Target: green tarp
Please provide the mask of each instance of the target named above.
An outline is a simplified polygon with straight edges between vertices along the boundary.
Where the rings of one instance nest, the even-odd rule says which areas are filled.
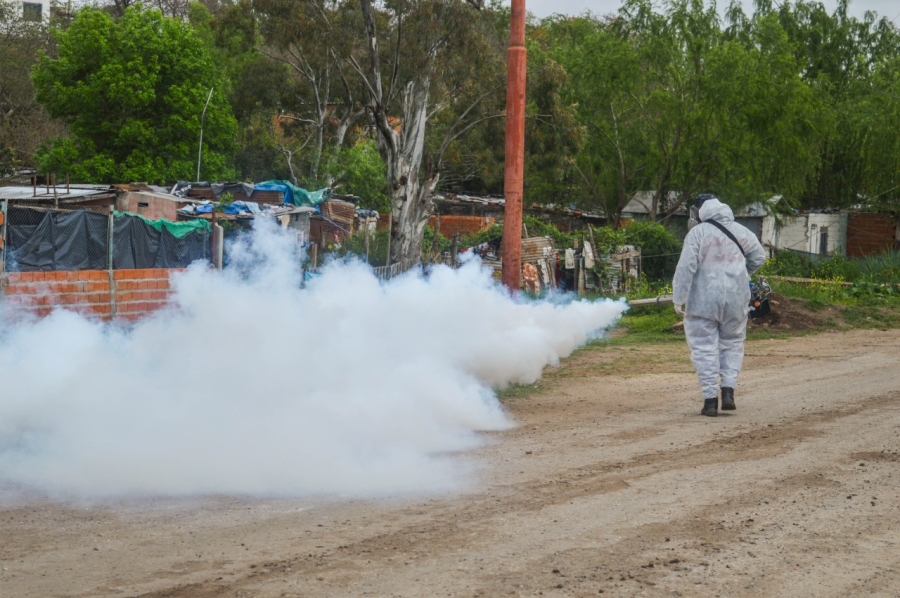
[[[292,204],[296,206],[316,206],[321,203],[330,196],[332,192],[330,188],[326,188],[311,192],[305,189],[301,188],[286,180],[271,180],[254,185],[255,190],[275,190],[284,191],[285,195],[284,204]]]
[[[139,218],[158,231],[162,232],[163,226],[174,238],[182,238],[191,233],[196,231],[209,233],[212,227],[208,221],[200,219],[186,221],[174,222],[162,219],[158,220],[151,220],[141,215],[128,212],[115,212],[115,217],[130,216]]]

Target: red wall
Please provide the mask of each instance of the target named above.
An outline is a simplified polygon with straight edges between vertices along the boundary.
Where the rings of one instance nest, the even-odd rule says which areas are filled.
[[[851,213],[849,216],[847,234],[847,256],[852,257],[861,257],[885,252],[894,249],[897,245],[895,241],[897,225],[893,217],[888,215],[867,213]]]
[[[445,237],[451,237],[455,234],[459,234],[463,236],[479,232],[489,226],[496,220],[492,217],[468,216],[442,215],[440,218],[440,234]],[[429,224],[432,228],[436,228],[436,219],[433,214],[430,218]]]
[[[3,298],[12,307],[25,310],[39,316],[47,315],[56,307],[62,307],[104,319],[113,317],[133,320],[163,307],[167,302],[171,292],[169,278],[172,273],[182,271],[182,269],[133,269],[113,271],[112,289],[111,293],[109,271],[103,270],[64,271],[58,272],[15,272],[7,274],[0,279]]]

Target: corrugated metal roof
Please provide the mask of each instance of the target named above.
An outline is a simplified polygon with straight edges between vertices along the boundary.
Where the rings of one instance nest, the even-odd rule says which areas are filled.
[[[652,204],[653,192],[637,192],[629,201],[623,210],[623,214],[649,214]],[[765,217],[768,213],[763,202],[754,202],[733,210],[735,217],[742,218],[760,218]],[[686,206],[682,205],[675,214],[683,216],[687,215],[688,211]],[[674,201],[678,199],[678,192],[669,192],[669,197],[670,201]],[[776,196],[767,201],[773,204],[777,203],[781,196]]]
[[[521,257],[522,261],[532,261],[549,257],[553,249],[553,241],[548,237],[532,237],[522,239],[521,244]]]
[[[0,200],[17,200],[38,201],[47,200],[51,201],[55,199],[62,200],[72,200],[108,194],[114,192],[111,186],[70,185],[67,192],[66,186],[57,185],[54,190],[52,186],[48,194],[46,186],[37,186],[35,195],[35,188],[31,186],[0,186]]]

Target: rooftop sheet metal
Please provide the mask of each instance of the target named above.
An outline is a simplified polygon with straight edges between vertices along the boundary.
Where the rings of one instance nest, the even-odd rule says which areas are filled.
[[[54,187],[50,187],[49,194],[46,186],[37,186],[35,195],[35,188],[31,186],[0,186],[0,200],[21,200],[26,201],[57,200],[74,200],[104,195],[112,193],[113,189],[109,186],[70,185],[67,190],[66,185],[58,185]]]

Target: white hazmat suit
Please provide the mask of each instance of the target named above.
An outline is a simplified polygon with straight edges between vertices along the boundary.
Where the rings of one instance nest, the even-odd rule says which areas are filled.
[[[765,251],[754,234],[746,228],[735,222],[732,210],[717,199],[708,199],[699,209],[700,223],[690,230],[685,240],[673,282],[673,300],[676,307],[684,306],[684,326],[692,362],[697,371],[704,399],[718,398],[719,377],[723,388],[734,388],[742,365],[750,296],[750,275],[761,267],[766,260]],[[735,243],[714,225],[707,223],[713,219],[727,228],[742,245],[746,258]]]

